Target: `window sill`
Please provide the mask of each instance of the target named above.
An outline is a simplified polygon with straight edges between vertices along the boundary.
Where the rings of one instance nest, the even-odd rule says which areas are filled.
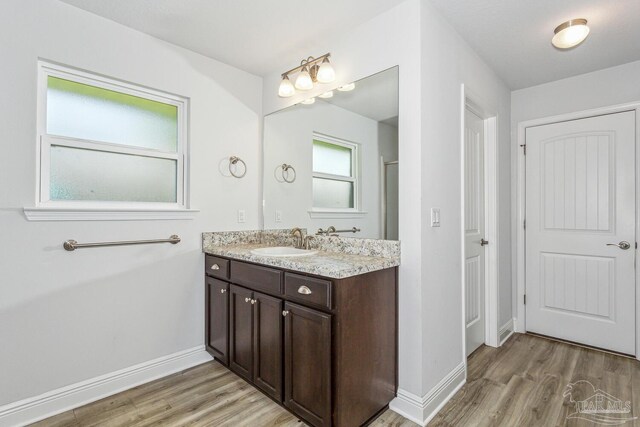
[[[362,218],[366,216],[368,212],[362,211],[341,211],[319,210],[309,210],[308,212],[311,219],[347,219]]]
[[[24,207],[24,213],[27,220],[32,221],[114,221],[137,220],[189,220],[194,219],[199,210],[191,209],[107,209],[85,208],[39,207]]]

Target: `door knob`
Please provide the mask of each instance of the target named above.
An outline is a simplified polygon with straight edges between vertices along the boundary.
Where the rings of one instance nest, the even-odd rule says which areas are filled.
[[[222,289],[221,288],[220,293],[224,294],[226,291],[226,289]]]
[[[625,241],[622,241],[618,243],[609,243],[605,245],[610,246],[616,246],[623,250],[628,250],[631,246],[629,242]]]
[[[481,238],[480,245],[483,246],[488,245],[489,243],[489,241],[488,241],[483,238]]]
[[[250,300],[250,301],[252,305],[256,303],[257,300],[253,299]]]
[[[289,312],[288,310],[284,310],[283,312],[282,310],[282,315],[286,317]]]
[[[245,302],[250,302],[251,300],[251,298],[247,298],[249,297],[245,298]]]

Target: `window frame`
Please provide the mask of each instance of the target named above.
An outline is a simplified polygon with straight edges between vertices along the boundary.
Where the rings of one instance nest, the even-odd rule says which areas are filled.
[[[90,73],[39,59],[38,64],[36,169],[36,185],[35,208],[24,208],[28,220],[81,219],[190,219],[193,212],[189,205],[189,166],[187,124],[188,99],[180,96],[141,86],[128,83],[95,73]],[[177,133],[176,152],[169,151],[55,135],[47,133],[47,93],[49,76],[55,77],[175,106],[177,110]],[[130,154],[153,158],[176,160],[176,202],[94,201],[50,200],[50,154],[52,145],[121,154]]]
[[[312,142],[312,154],[313,152],[313,144],[316,140],[330,144],[348,148],[351,152],[351,177],[317,172],[313,169],[313,153],[312,156],[312,181],[316,178],[353,183],[353,208],[342,208],[320,207],[313,206],[313,186],[312,189],[312,207],[309,212],[312,217],[316,216],[339,215],[343,214],[347,216],[355,214],[362,214],[360,196],[361,192],[360,155],[360,144],[343,139],[330,136],[314,132]]]

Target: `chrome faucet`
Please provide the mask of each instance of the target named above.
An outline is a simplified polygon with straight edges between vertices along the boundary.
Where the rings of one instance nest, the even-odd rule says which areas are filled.
[[[297,248],[302,249],[303,247],[303,235],[302,230],[298,227],[296,227],[291,230],[290,235],[293,237],[298,236],[296,244],[294,246]]]
[[[307,235],[304,237],[303,244],[305,250],[310,250],[310,244],[311,240],[314,240],[314,237],[310,235]]]

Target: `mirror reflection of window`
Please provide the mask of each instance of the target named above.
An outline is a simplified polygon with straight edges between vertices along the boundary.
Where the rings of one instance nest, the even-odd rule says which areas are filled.
[[[356,144],[334,138],[314,135],[313,146],[313,207],[323,209],[357,209],[356,194],[358,185],[357,168],[358,148]]]

